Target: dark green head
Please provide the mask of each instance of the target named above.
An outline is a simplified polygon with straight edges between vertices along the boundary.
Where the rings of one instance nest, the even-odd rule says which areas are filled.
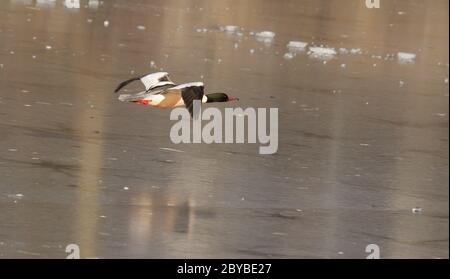
[[[207,103],[220,102],[238,101],[239,99],[235,97],[229,96],[227,94],[223,93],[211,93],[213,94],[208,94],[206,95],[207,99]]]

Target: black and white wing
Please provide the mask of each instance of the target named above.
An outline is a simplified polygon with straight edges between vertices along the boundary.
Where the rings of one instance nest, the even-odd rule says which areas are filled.
[[[138,77],[132,78],[123,82],[119,84],[115,91],[115,93],[119,92],[120,90],[129,84],[135,81],[141,81],[142,83],[145,87],[146,91],[148,91],[156,87],[162,86],[165,85],[174,85],[174,84],[169,78],[169,74],[166,72],[156,72],[158,73],[154,73]]]
[[[169,74],[166,72],[157,72],[159,73],[154,73],[138,77],[132,78],[128,80],[121,82],[116,89],[115,93],[119,92],[120,90],[131,83],[136,81],[140,81],[144,86],[146,90],[137,93],[131,94],[122,94],[118,97],[120,101],[133,101],[140,100],[144,98],[149,95],[158,94],[162,92],[165,88],[175,85],[169,78]]]

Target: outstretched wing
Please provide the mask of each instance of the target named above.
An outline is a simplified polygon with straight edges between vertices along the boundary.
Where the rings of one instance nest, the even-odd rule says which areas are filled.
[[[200,83],[193,83],[181,85],[174,88],[175,89],[181,89],[182,94],[182,98],[185,104],[185,105],[192,117],[194,117],[193,106],[194,100],[198,100],[201,102],[203,98],[204,94],[204,87],[203,83],[199,82]],[[197,117],[197,115],[194,116]]]
[[[169,74],[166,72],[157,72],[159,73],[154,73],[138,77],[132,78],[123,82],[119,84],[115,91],[115,93],[119,92],[120,90],[129,84],[135,81],[141,81],[145,87],[146,91],[148,91],[154,88],[166,85],[174,85],[174,84],[169,78]]]

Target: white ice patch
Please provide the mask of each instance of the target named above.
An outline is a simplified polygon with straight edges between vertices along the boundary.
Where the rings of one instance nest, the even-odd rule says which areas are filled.
[[[294,52],[305,51],[306,47],[307,47],[308,43],[299,41],[291,41],[287,44],[287,48],[288,48],[290,52]]]
[[[414,63],[416,58],[416,54],[412,53],[400,52],[398,52],[397,55],[398,62],[402,64],[410,64]]]
[[[36,6],[39,8],[54,8],[56,3],[56,0],[37,0],[36,2]]]
[[[146,30],[146,27],[142,25],[140,25],[136,27],[137,29],[142,31]]]
[[[220,27],[220,30],[224,32],[230,33],[234,33],[238,31],[240,27],[232,25],[228,25],[226,26]]]
[[[362,54],[362,50],[359,48],[352,48],[350,51],[351,54]]]
[[[107,27],[110,25],[109,21],[104,21],[104,26]]]
[[[80,0],[65,0],[64,5],[66,8],[71,9],[80,9]]]
[[[289,53],[285,53],[283,57],[284,57],[284,59],[288,60],[293,59],[295,55],[293,53],[287,52]]]
[[[272,43],[273,40],[275,36],[275,33],[270,31],[263,31],[255,34],[256,40],[263,43],[268,44]]]
[[[342,54],[348,54],[349,52],[350,51],[345,48],[339,48],[339,53]]]
[[[327,60],[334,58],[337,53],[335,49],[334,48],[320,47],[310,47],[309,49],[310,51],[308,52],[309,56],[316,59]]]
[[[100,4],[99,0],[89,0],[88,5],[88,7],[92,9],[96,9],[98,8]]]

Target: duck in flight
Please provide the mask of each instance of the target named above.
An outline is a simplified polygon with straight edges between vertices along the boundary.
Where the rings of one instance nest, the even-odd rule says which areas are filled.
[[[238,98],[229,96],[224,93],[220,93],[204,94],[204,84],[201,82],[196,82],[181,84],[178,85],[171,81],[167,72],[158,72],[130,79],[120,83],[115,91],[117,94],[122,88],[135,81],[140,81],[145,86],[145,90],[134,94],[120,94],[118,100],[125,102],[130,102],[143,105],[149,105],[161,108],[172,108],[181,106],[185,106],[188,110],[192,117],[193,113],[193,104],[194,100],[198,100],[203,103],[226,102],[239,100]]]

